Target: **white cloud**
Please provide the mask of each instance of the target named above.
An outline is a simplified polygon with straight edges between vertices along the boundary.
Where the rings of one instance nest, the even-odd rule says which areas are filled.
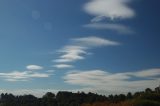
[[[88,48],[85,47],[72,45],[68,45],[66,46],[57,52],[64,54],[60,56],[60,58],[55,60],[55,62],[70,62],[78,60],[81,60],[85,58],[81,55],[87,54],[86,53],[86,51],[84,51]]]
[[[108,46],[119,45],[119,43],[117,43],[117,42],[102,38],[93,36],[91,36],[89,37],[77,38],[73,39],[74,43],[77,44],[81,45],[86,46],[89,48],[91,47],[104,46]]]
[[[109,30],[110,30],[118,32],[116,33],[125,34],[130,34],[134,33],[130,28],[124,25],[118,24],[110,24],[96,23],[93,23],[89,24],[83,25],[85,26],[83,27],[95,29]]]
[[[7,81],[28,81],[34,78],[46,78],[50,76],[52,74],[45,73],[41,73],[29,71],[21,71],[23,72],[19,71],[14,71],[12,72],[4,73],[0,73],[0,78],[2,78]]]
[[[129,7],[128,3],[132,2],[130,1],[132,0],[90,0],[89,2],[84,5],[84,10],[88,13],[95,16],[94,20],[91,21],[100,21],[104,19],[105,18],[110,18],[111,20],[116,19],[124,19],[131,18],[135,16],[135,14],[134,10]]]
[[[29,65],[25,67],[29,70],[42,70],[44,68],[42,66],[36,65]]]
[[[65,64],[57,64],[52,66],[59,69],[69,68],[73,68],[74,66],[73,65]]]
[[[160,74],[160,69],[150,69],[148,70],[143,70],[138,72],[132,73],[130,74],[137,77],[150,77],[159,76]]]
[[[129,77],[127,75],[118,73],[119,74],[113,74],[100,70],[92,70],[90,71],[80,71],[68,73],[67,74],[64,78],[66,82],[73,84],[78,84],[86,86],[91,85],[97,85],[95,86],[100,85],[106,83],[108,83],[111,79],[112,81],[115,80],[119,81],[122,80],[129,79]]]
[[[91,49],[96,48],[94,47],[109,46],[115,46],[120,44],[118,43],[117,42],[102,38],[93,36],[89,37],[87,37],[79,38],[71,39],[71,44],[65,46],[57,52],[61,54],[63,54],[57,59],[52,61],[59,63],[73,62],[78,60],[82,60],[85,59],[85,55],[89,54],[88,50]]]
[[[75,71],[69,72],[63,77],[65,82],[69,84],[75,85],[79,85],[85,88],[87,87],[87,88],[97,92],[102,93],[101,91],[108,91],[111,93],[122,93],[132,91],[134,92],[135,91],[143,90],[148,87],[153,88],[159,85],[160,78],[156,76],[160,76],[160,69],[151,69],[149,70],[145,70],[136,72],[132,72],[114,73],[110,73],[106,71],[99,70],[81,71]],[[135,77],[139,77],[139,79],[134,79]]]

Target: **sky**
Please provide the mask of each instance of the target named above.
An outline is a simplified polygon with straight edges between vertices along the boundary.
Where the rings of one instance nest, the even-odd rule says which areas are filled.
[[[0,92],[5,92],[12,93],[17,95],[22,94],[33,94],[37,96],[41,96],[46,92],[71,91],[75,92],[80,91],[89,92],[93,92],[105,95],[132,92],[144,90],[146,88],[156,88],[160,83],[160,41],[160,19],[159,8],[160,0],[66,0],[0,0],[0,84]]]

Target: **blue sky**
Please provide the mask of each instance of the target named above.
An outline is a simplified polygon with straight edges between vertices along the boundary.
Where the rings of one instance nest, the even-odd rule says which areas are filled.
[[[160,84],[160,50],[159,46],[160,34],[159,28],[160,26],[159,1],[157,0],[148,1],[144,0],[77,0],[79,1],[71,0],[67,1],[63,0],[1,0],[0,3],[0,79],[1,84],[0,89],[1,92],[10,92],[16,94],[32,93],[39,96],[48,91],[56,92],[60,90],[77,91],[90,91],[103,94],[120,93],[124,93],[130,91],[136,91],[145,89],[147,87],[154,88]]]

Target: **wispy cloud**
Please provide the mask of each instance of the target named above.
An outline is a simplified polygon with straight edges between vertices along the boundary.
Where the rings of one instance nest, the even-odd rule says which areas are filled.
[[[158,85],[160,80],[160,78],[157,76],[160,76],[160,69],[150,69],[148,70],[144,70],[136,72],[131,72],[115,73],[111,73],[106,71],[98,70],[80,71],[73,71],[69,72],[63,77],[66,83],[75,85],[79,85],[85,87],[92,88],[92,90],[101,91],[109,91],[112,93],[118,93],[131,91],[135,91],[142,90],[148,87],[150,87],[152,88]],[[137,80],[133,80],[136,76],[137,78]]]
[[[48,70],[45,72],[50,73],[52,73],[56,71],[54,70]]]
[[[52,66],[59,69],[69,68],[73,68],[74,66],[73,65],[65,64],[57,64]]]
[[[152,76],[152,78],[156,76],[159,76],[160,74],[160,69],[149,69],[147,70],[143,70],[138,72],[134,72],[128,73],[128,74],[138,77],[142,77],[151,78]]]
[[[16,81],[28,81],[35,78],[46,78],[50,76],[52,74],[47,73],[43,73],[28,71],[14,71],[12,72],[4,73],[0,73],[0,78],[2,78],[7,81],[13,81],[11,82]]]
[[[89,48],[93,47],[106,46],[110,46],[119,45],[119,43],[117,43],[117,42],[102,38],[93,36],[88,37],[78,38],[72,39],[75,44],[88,47]]]
[[[44,68],[42,66],[36,65],[30,65],[26,66],[26,69],[31,70],[42,70]]]
[[[128,3],[129,3],[133,0],[90,0],[89,2],[84,5],[84,10],[88,13],[95,16],[94,21],[100,21],[105,18],[110,18],[111,20],[116,19],[122,19],[131,18],[135,16],[135,13],[133,9],[129,7]]]
[[[102,38],[93,36],[89,36],[91,37],[86,37],[71,39],[71,40],[70,44],[65,46],[57,52],[61,54],[63,54],[57,59],[53,60],[54,62],[61,63],[73,62],[78,60],[82,60],[85,59],[85,55],[89,54],[88,50],[91,49],[96,48],[94,47],[109,46],[115,46],[120,44],[117,42]]]
[[[97,23],[91,23],[89,24],[84,25],[84,27],[94,29],[108,30],[115,31],[118,33],[123,34],[131,34],[135,32],[131,30],[132,29],[124,25],[120,24],[115,24],[109,23],[111,24]]]

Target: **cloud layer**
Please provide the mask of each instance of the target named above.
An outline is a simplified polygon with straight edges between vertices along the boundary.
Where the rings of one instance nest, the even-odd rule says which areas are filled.
[[[57,52],[61,54],[63,54],[57,59],[52,61],[59,63],[63,63],[72,62],[79,60],[81,60],[85,59],[85,55],[89,54],[88,50],[91,49],[96,48],[94,47],[109,46],[115,46],[120,44],[117,42],[102,38],[93,36],[89,36],[91,37],[86,37],[71,39],[71,40],[70,44],[65,46]]]
[[[106,71],[98,70],[80,71],[73,71],[69,72],[63,77],[66,83],[74,85],[78,85],[83,87],[86,88],[86,87],[91,89],[89,90],[102,91],[108,91],[111,93],[118,93],[125,92],[142,90],[149,87],[152,88],[156,86],[158,86],[160,80],[159,75],[160,77],[160,69],[151,69],[147,70],[144,70],[136,72],[131,72],[115,73],[111,73]]]

